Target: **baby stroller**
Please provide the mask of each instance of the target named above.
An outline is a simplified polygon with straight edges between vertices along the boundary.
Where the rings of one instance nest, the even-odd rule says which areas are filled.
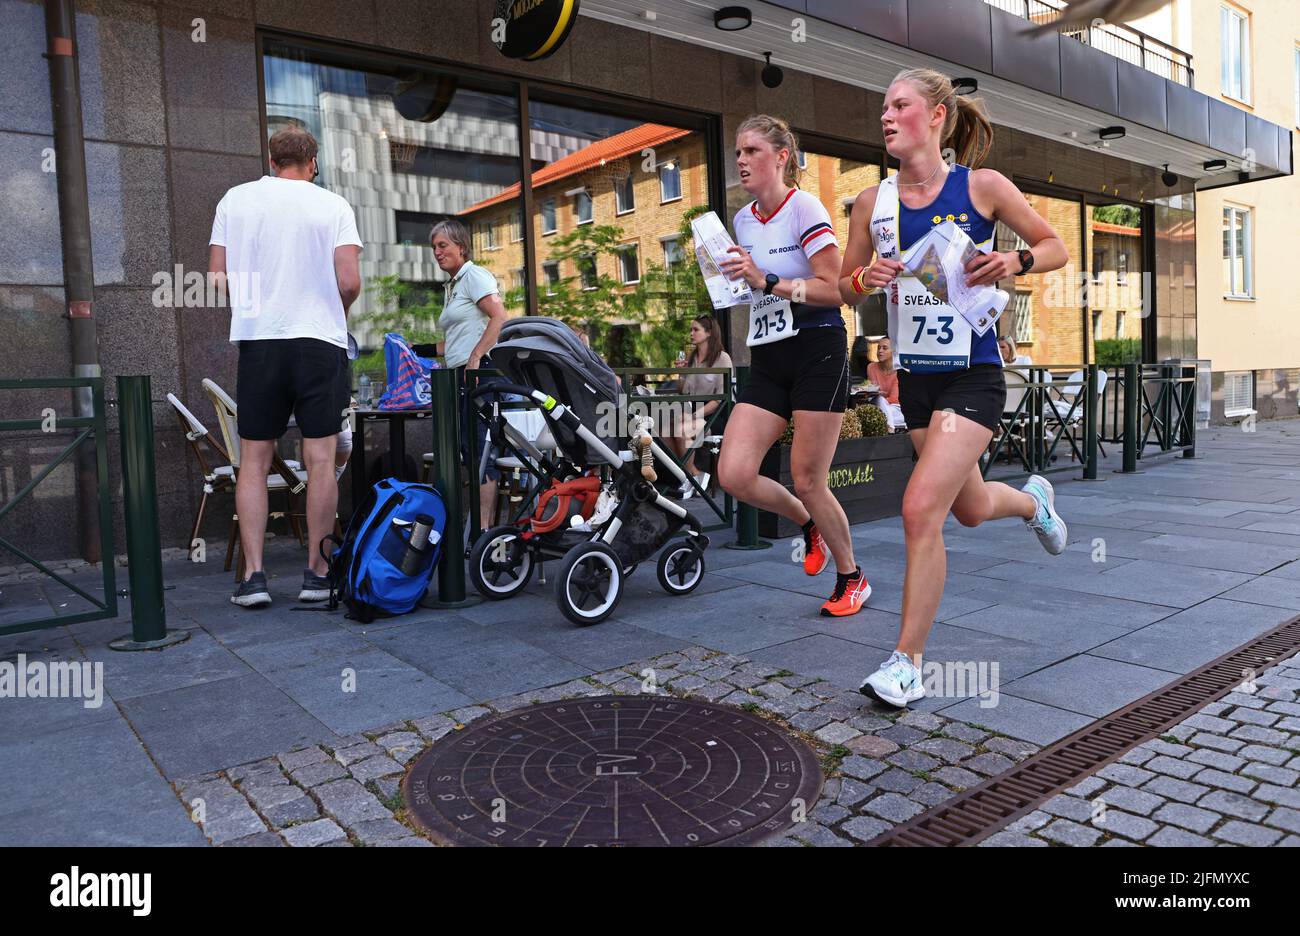
[[[562,560],[555,590],[558,607],[570,621],[583,626],[598,623],[612,614],[620,600],[626,576],[658,550],[657,573],[660,584],[670,595],[685,595],[698,587],[704,572],[704,552],[709,543],[697,519],[662,493],[670,485],[681,485],[686,475],[653,439],[645,459],[634,456],[626,400],[611,369],[561,321],[531,315],[507,321],[489,357],[509,382],[486,384],[471,392],[471,400],[488,423],[493,444],[518,459],[538,480],[539,500],[531,516],[483,532],[470,551],[470,576],[477,590],[488,599],[504,600],[526,587],[536,566],[551,558]],[[543,414],[555,445],[549,452],[532,444],[503,416],[502,405],[535,407]],[[643,465],[652,467],[658,478],[652,482],[644,476]],[[508,393],[522,397],[524,403],[502,403]],[[673,538],[684,524],[685,539]]]

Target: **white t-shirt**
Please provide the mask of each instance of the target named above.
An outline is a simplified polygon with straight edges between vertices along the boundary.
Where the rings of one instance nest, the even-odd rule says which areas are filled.
[[[315,337],[345,349],[347,345],[346,321],[334,266],[334,249],[346,245],[362,246],[351,206],[341,197],[308,181],[266,177],[230,188],[217,206],[209,244],[226,247],[227,288],[231,312],[230,341]]]
[[[499,291],[496,279],[490,271],[467,260],[451,280],[444,284],[445,294],[444,308],[439,318],[439,324],[444,333],[444,358],[447,367],[458,367],[466,365],[471,354],[486,330],[490,317],[477,305],[480,300]]]
[[[746,250],[760,269],[786,279],[812,279],[815,274],[810,258],[823,249],[838,244],[828,212],[817,196],[799,189],[791,189],[783,203],[767,218],[761,217],[755,200],[736,212],[733,224],[736,242]],[[794,311],[789,300],[775,295],[764,295],[760,289],[754,291],[747,344],[751,346],[785,338],[795,333]],[[843,324],[837,308],[802,306],[798,328]]]

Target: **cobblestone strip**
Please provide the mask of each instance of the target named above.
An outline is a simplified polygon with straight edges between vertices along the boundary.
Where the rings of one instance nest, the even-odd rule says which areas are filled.
[[[1032,813],[982,842],[980,846],[1098,845],[1103,847],[1150,846],[1300,846],[1300,663],[1293,656],[1258,676],[1248,691],[1235,691],[1208,705],[1160,737],[1132,749],[1118,760],[1048,801]]]
[[[857,693],[771,665],[701,647],[691,647],[584,678],[413,721],[386,726],[338,741],[332,749],[316,745],[176,783],[175,788],[214,845],[373,846],[431,846],[404,813],[399,784],[407,764],[431,743],[477,719],[541,703],[576,697],[648,693],[729,704],[776,721],[804,739],[819,753],[826,778],[822,796],[801,823],[762,844],[778,847],[841,847],[860,844],[1038,751],[1036,746],[931,713],[886,710]]]

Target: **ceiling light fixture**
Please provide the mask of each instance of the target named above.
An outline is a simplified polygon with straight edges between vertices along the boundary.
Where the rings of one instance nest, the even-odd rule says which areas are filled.
[[[750,10],[743,6],[727,6],[715,12],[714,17],[715,28],[725,31],[738,31],[748,28],[752,22],[752,15]]]

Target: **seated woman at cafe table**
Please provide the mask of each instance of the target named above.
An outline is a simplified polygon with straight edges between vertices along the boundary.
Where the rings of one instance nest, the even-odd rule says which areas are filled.
[[[892,345],[889,336],[878,339],[875,346],[877,361],[867,364],[867,376],[869,382],[879,388],[880,393],[871,401],[885,413],[891,429],[906,428],[899,402],[899,388],[897,372],[894,367]]]

